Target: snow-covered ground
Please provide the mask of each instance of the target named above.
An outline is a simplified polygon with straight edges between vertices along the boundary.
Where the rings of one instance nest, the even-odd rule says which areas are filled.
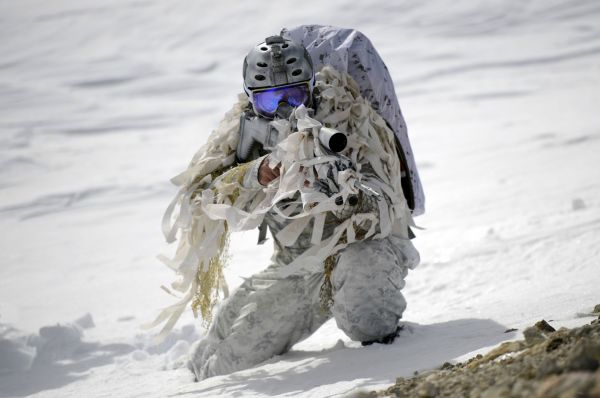
[[[342,396],[357,387],[374,388],[392,384],[395,378],[465,357],[519,334],[503,332],[545,318],[556,326],[580,324],[590,319],[583,316],[600,300],[600,6],[596,0],[468,1],[327,1],[277,2],[117,0],[4,0],[0,1],[0,305],[0,396],[87,397]],[[358,28],[369,36],[392,72],[427,195],[427,213],[415,221],[424,228],[415,240],[423,262],[408,278],[405,333],[391,346],[364,346],[350,341],[330,322],[290,352],[252,369],[196,383],[180,363],[189,346],[204,330],[188,313],[165,343],[153,346],[151,334],[139,328],[173,299],[158,288],[172,280],[171,272],[154,258],[165,249],[159,227],[161,214],[175,192],[168,179],[181,171],[240,92],[242,58],[252,45],[285,26],[319,23]],[[234,237],[234,258],[226,276],[233,287],[266,265],[270,250],[255,246],[256,233]]]

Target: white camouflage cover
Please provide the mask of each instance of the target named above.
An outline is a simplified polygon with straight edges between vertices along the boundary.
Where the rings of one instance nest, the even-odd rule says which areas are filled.
[[[325,65],[329,65],[340,71],[347,72],[358,83],[362,97],[369,101],[373,109],[390,125],[401,145],[404,155],[406,167],[410,178],[411,192],[405,192],[407,199],[411,205],[410,193],[414,202],[413,216],[422,215],[425,209],[425,198],[406,128],[389,71],[368,38],[359,31],[352,29],[318,25],[302,25],[293,29],[282,29],[282,36],[288,37],[306,47],[312,58],[316,72]]]

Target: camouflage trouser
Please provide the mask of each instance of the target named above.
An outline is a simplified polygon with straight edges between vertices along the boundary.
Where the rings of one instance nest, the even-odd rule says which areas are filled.
[[[358,341],[368,341],[378,339],[395,331],[399,320],[407,304],[400,291],[409,268],[413,268],[419,263],[419,254],[409,240],[393,237],[389,237],[382,240],[371,240],[353,243],[343,250],[331,277],[334,302],[330,312],[324,313],[321,309],[319,293],[323,278],[322,272],[306,276],[295,276],[281,277],[277,271],[280,265],[274,265],[246,280],[221,306],[206,337],[196,343],[192,349],[189,366],[200,380],[206,378],[251,367],[278,354],[286,353],[295,343],[309,336],[333,315],[338,326],[352,339]]]

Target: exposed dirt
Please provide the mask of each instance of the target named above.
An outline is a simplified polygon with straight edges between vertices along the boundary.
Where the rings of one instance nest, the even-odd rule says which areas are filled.
[[[522,398],[600,398],[600,316],[590,324],[571,329],[563,328],[556,330],[543,320],[524,330],[525,340],[507,342],[503,343],[485,355],[477,355],[466,362],[454,364],[446,363],[439,369],[409,378],[398,378],[394,385],[383,391],[361,392],[354,397],[407,397],[431,398],[435,397],[480,398]],[[594,315],[600,315],[600,304],[594,310]]]

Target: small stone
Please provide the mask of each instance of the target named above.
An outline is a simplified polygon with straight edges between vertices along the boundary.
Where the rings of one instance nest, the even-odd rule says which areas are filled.
[[[545,338],[542,334],[539,328],[535,327],[527,327],[523,332],[527,345],[531,346],[542,342],[546,339]]]
[[[499,346],[492,350],[483,357],[483,362],[491,361],[505,354],[510,353],[517,352],[522,350],[526,347],[522,341],[510,341],[503,343]],[[477,360],[470,364],[469,367],[472,368],[479,366],[481,361]]]
[[[453,368],[455,366],[449,362],[444,362],[440,368],[442,370],[449,370]]]
[[[438,388],[432,383],[430,382],[425,382],[418,388],[416,392],[418,397],[425,398],[433,398],[438,396],[439,392]]]
[[[91,315],[91,314],[87,313],[81,317],[76,320],[75,323],[77,325],[83,329],[89,329],[95,327],[95,324]]]
[[[519,329],[514,328],[510,328],[506,330],[505,329],[504,333],[509,333],[517,331]]]
[[[538,321],[535,325],[538,329],[544,332],[550,333],[556,331],[556,329],[549,324],[549,323],[544,320],[540,320],[542,321]]]

